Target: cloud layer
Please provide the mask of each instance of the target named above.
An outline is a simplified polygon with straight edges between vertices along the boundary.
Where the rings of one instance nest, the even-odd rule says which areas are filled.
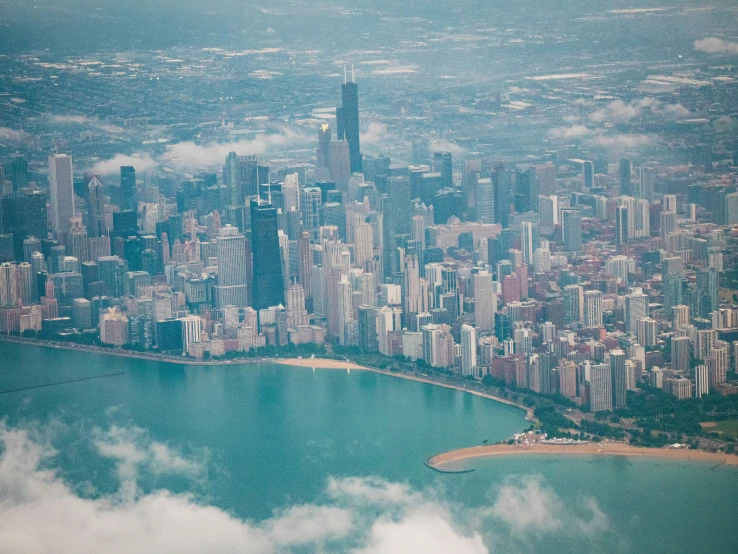
[[[670,119],[675,119],[690,116],[690,111],[680,104],[665,104],[653,98],[647,97],[645,98],[631,101],[627,103],[621,100],[616,100],[611,102],[604,108],[598,109],[589,116],[590,120],[595,123],[610,122],[618,124],[626,123],[632,120],[643,116],[649,114]]]
[[[91,168],[91,172],[104,176],[109,175],[120,175],[120,166],[133,166],[137,172],[146,172],[155,168],[158,164],[148,153],[142,154],[127,155],[119,154],[108,160],[103,160],[98,162]]]
[[[725,54],[734,55],[738,54],[738,42],[734,42],[728,41],[714,37],[708,37],[694,42],[694,49],[702,52],[714,54]]]
[[[416,491],[407,485],[374,478],[330,478],[320,504],[298,504],[276,511],[265,521],[244,521],[189,494],[174,494],[164,490],[143,494],[135,483],[140,470],[196,476],[203,470],[202,461],[187,460],[173,447],[152,440],[143,429],[112,426],[108,431],[93,431],[92,443],[102,457],[117,460],[121,489],[113,495],[79,495],[54,471],[46,469],[56,454],[39,433],[0,425],[0,550],[20,554],[43,552],[76,553],[160,553],[164,552],[269,554],[279,552],[349,552],[353,554],[404,554],[408,552],[474,554],[488,553],[492,544],[496,551],[510,551],[526,545],[531,537],[573,529],[583,540],[596,541],[608,527],[607,519],[592,500],[586,500],[579,516],[538,476],[509,478],[497,491],[490,506],[472,509],[442,501],[434,491]]]

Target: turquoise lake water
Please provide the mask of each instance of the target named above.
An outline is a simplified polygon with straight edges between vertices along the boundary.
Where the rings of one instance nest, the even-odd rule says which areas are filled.
[[[259,524],[292,507],[306,505],[331,506],[347,502],[331,492],[331,483],[348,483],[350,478],[371,479],[375,487],[400,482],[414,505],[441,507],[460,536],[480,535],[489,551],[522,552],[738,552],[738,469],[701,463],[618,458],[514,457],[475,461],[473,473],[446,476],[424,467],[423,460],[441,451],[505,439],[527,426],[522,410],[465,393],[366,372],[296,368],[272,364],[228,366],[184,366],[55,349],[0,343],[0,392],[97,375],[122,375],[0,394],[0,417],[5,417],[6,432],[23,428],[34,441],[52,445],[56,453],[42,457],[38,470],[52,469],[78,498],[95,499],[118,496],[125,481],[134,480],[138,499],[159,490],[192,494],[193,503],[219,508],[233,517]],[[378,538],[368,530],[366,536],[359,532],[320,546],[340,552]],[[405,516],[378,504],[368,516],[369,521],[400,520]],[[294,551],[309,552],[317,546],[304,544]]]

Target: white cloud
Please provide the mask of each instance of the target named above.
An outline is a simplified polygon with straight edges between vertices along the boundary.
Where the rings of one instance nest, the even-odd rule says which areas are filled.
[[[501,488],[496,502],[492,509],[492,513],[499,519],[506,523],[516,532],[522,533],[527,532],[551,531],[561,528],[561,522],[557,515],[562,509],[559,499],[551,489],[543,487],[541,477],[524,479],[512,479]]]
[[[604,108],[599,109],[589,115],[590,120],[595,123],[600,123],[608,121],[618,124],[626,123],[631,121],[648,113],[659,116],[672,119],[685,117],[691,114],[682,104],[665,104],[651,97],[647,97],[626,103],[619,99],[611,102]]]
[[[442,151],[449,152],[455,156],[463,155],[466,151],[464,148],[453,142],[445,140],[431,140],[431,151]]]
[[[386,125],[374,121],[369,123],[369,125],[366,132],[360,134],[360,140],[362,144],[373,144],[380,143],[386,140],[387,136],[387,129]]]
[[[372,526],[369,546],[351,551],[355,554],[404,554],[409,553],[438,554],[484,554],[489,552],[480,534],[475,532],[470,536],[464,536],[452,527],[448,520],[436,514],[414,513],[399,521],[381,519]]]
[[[103,160],[98,162],[91,168],[91,172],[104,176],[107,175],[119,175],[121,166],[133,166],[137,172],[147,172],[157,167],[157,163],[148,153],[130,155],[118,154],[108,160]]]
[[[656,139],[653,135],[637,134],[619,134],[621,135],[599,136],[588,141],[591,146],[610,148],[631,149],[647,146],[655,143]]]
[[[573,125],[569,127],[558,127],[550,129],[547,134],[552,138],[576,138],[586,136],[591,133],[590,129],[583,125]]]
[[[728,41],[714,37],[708,37],[694,42],[694,49],[702,52],[714,54],[727,54],[734,55],[738,54],[738,42],[734,42]]]
[[[391,483],[378,478],[329,479],[323,504],[300,504],[276,511],[265,521],[242,520],[189,494],[173,494],[165,490],[145,494],[136,488],[133,494],[81,495],[53,471],[48,470],[56,453],[43,439],[44,433],[12,428],[0,423],[0,551],[21,554],[44,552],[75,553],[224,553],[264,554],[299,552],[351,552],[355,554],[403,554],[409,552],[471,554],[487,553],[491,544],[504,544],[507,552],[528,544],[531,533],[544,540],[547,533],[576,531],[584,541],[607,540],[608,518],[591,499],[582,499],[576,512],[566,505],[540,477],[511,478],[502,485],[491,508],[467,508],[441,501],[434,491],[415,491],[408,484]],[[187,473],[191,463],[170,447],[153,441],[144,429],[113,426],[107,432],[93,432],[93,443],[101,455],[118,460],[120,474],[135,481],[141,468]]]
[[[301,135],[268,134],[270,135],[260,135],[254,138],[228,143],[217,143],[206,145],[202,145],[191,142],[184,142],[175,144],[169,147],[166,152],[161,158],[161,162],[179,169],[192,170],[199,170],[209,167],[223,165],[229,152],[233,151],[240,155],[255,155],[262,154],[281,148],[298,145],[305,140]]]
[[[5,140],[17,142],[23,141],[27,140],[31,138],[30,134],[22,130],[17,130],[10,128],[4,127],[0,127],[0,140]]]
[[[135,480],[139,469],[144,468],[155,475],[168,474],[180,474],[195,479],[206,474],[206,453],[201,455],[199,460],[185,458],[173,448],[163,443],[151,439],[145,430],[137,427],[121,427],[113,424],[107,432],[97,431],[94,445],[101,456],[118,460],[118,472],[121,482],[126,485]]]
[[[99,124],[99,120],[91,118],[81,115],[51,115],[50,118],[52,122],[60,124]]]

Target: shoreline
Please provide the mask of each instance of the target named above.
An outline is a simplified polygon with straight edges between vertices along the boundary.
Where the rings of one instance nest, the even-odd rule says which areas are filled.
[[[702,450],[663,448],[649,448],[632,446],[628,444],[608,441],[574,445],[561,445],[533,443],[529,445],[519,444],[504,444],[486,445],[463,448],[441,453],[428,458],[425,464],[432,469],[446,473],[456,473],[457,471],[442,470],[445,464],[461,462],[474,459],[501,456],[557,455],[594,456],[622,456],[636,458],[659,458],[673,460],[685,460],[713,462],[717,465],[738,465],[738,455],[732,454],[707,452]]]
[[[432,379],[405,373],[394,372],[360,365],[354,363],[339,360],[311,358],[303,359],[290,358],[272,360],[276,363],[284,365],[325,369],[340,369],[366,371],[417,382],[434,385],[440,387],[464,392],[492,400],[524,410],[526,413],[525,420],[535,424],[536,421],[533,413],[533,409],[514,402],[510,400],[485,392],[464,387],[459,385],[441,382]]]
[[[26,344],[41,347],[99,354],[164,363],[189,366],[225,366],[245,364],[272,363],[296,367],[306,367],[326,369],[341,369],[366,371],[427,384],[468,393],[522,409],[526,412],[525,420],[531,423],[537,422],[532,409],[504,398],[488,393],[453,384],[438,381],[420,376],[395,372],[363,366],[350,362],[328,358],[242,358],[230,360],[201,360],[147,352],[140,352],[115,348],[108,348],[92,345],[51,341],[7,335],[0,335],[0,342],[8,342],[18,344]]]

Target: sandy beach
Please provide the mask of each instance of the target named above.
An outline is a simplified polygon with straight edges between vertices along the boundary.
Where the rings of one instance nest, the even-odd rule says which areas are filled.
[[[518,455],[576,455],[599,456],[653,457],[676,460],[683,459],[712,462],[717,465],[738,465],[738,456],[734,454],[712,453],[700,450],[665,448],[650,448],[636,447],[623,443],[604,441],[603,442],[574,445],[557,445],[535,443],[530,445],[516,444],[510,445],[504,444],[479,446],[464,448],[442,453],[429,458],[426,463],[433,468],[440,468],[445,464],[477,458],[486,457]]]
[[[296,359],[298,358],[272,360],[276,363],[293,366],[327,369],[339,369],[367,371],[404,379],[469,393],[478,396],[486,398],[522,409],[526,411],[525,420],[532,422],[536,421],[532,409],[507,399],[474,389],[446,383],[428,378],[383,370],[369,367],[361,366],[352,362],[328,359],[308,358]]]

